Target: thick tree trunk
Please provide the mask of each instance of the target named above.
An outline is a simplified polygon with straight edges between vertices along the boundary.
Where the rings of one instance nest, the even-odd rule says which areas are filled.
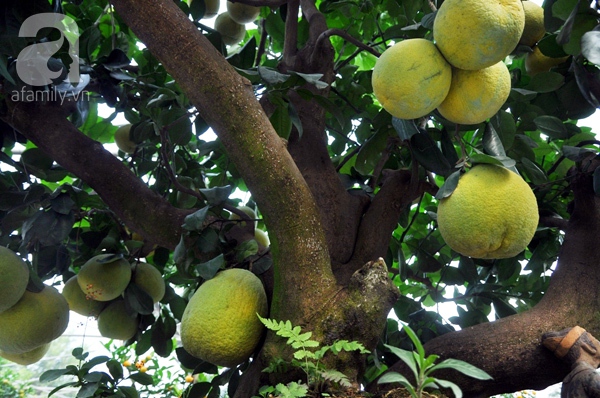
[[[428,342],[425,346],[428,354],[437,354],[444,358],[461,359],[485,370],[493,376],[493,381],[479,381],[463,377],[456,372],[448,371],[446,376],[458,382],[466,396],[486,396],[528,389],[541,389],[561,381],[569,371],[568,367],[541,345],[541,337],[544,332],[559,330],[579,325],[595,336],[600,336],[600,198],[593,193],[591,166],[586,172],[574,171],[571,175],[571,186],[575,195],[574,208],[565,233],[565,237],[557,265],[547,292],[541,301],[531,310],[509,317],[443,335]],[[402,363],[398,362],[390,369],[409,375]]]

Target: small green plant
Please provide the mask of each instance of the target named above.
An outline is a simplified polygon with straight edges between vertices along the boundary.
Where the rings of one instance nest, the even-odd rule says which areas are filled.
[[[462,398],[462,392],[459,386],[454,383],[431,376],[434,371],[446,368],[450,368],[460,372],[468,376],[481,380],[488,380],[492,378],[488,373],[466,362],[455,359],[447,359],[435,365],[440,356],[432,354],[426,357],[424,348],[414,331],[409,327],[405,325],[404,329],[416,348],[416,351],[409,351],[388,345],[384,345],[410,367],[414,374],[416,381],[414,387],[406,377],[396,372],[388,372],[381,376],[378,383],[399,383],[407,389],[413,398],[421,398],[425,388],[450,388],[453,392],[456,398]]]
[[[364,355],[369,353],[362,344],[355,341],[339,340],[330,345],[320,347],[320,342],[311,339],[313,332],[303,332],[300,326],[293,326],[290,321],[278,321],[262,318],[257,314],[262,323],[269,329],[274,331],[277,335],[288,339],[286,343],[294,349],[293,358],[290,363],[278,359],[272,362],[263,372],[280,372],[285,371],[287,366],[291,366],[302,369],[306,376],[306,382],[292,382],[285,385],[281,383],[275,386],[263,386],[259,391],[260,397],[266,397],[275,394],[283,398],[299,398],[307,396],[310,387],[317,388],[327,382],[334,383],[344,387],[350,387],[351,383],[343,373],[333,369],[327,369],[321,361],[328,352],[337,355],[343,351],[349,352],[357,351]]]

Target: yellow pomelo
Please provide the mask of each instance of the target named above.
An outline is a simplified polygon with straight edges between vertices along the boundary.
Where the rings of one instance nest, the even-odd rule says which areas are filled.
[[[549,57],[543,54],[539,48],[540,47],[534,46],[532,52],[526,54],[525,63],[526,72],[532,77],[540,73],[550,71],[554,67],[559,65],[566,61],[570,57],[568,56],[557,58]]]
[[[544,9],[533,1],[526,1],[528,0],[522,2],[525,15],[525,25],[519,43],[528,46],[534,46],[539,40],[543,38],[546,32],[544,25]]]
[[[77,280],[77,276],[76,276],[69,279],[65,284],[62,291],[62,294],[68,302],[70,310],[87,317],[92,316],[97,317],[106,305],[106,302],[93,300],[84,293],[80,287]]]
[[[245,25],[239,23],[233,20],[228,12],[223,12],[217,16],[214,25],[214,29],[221,34],[222,39],[224,44],[229,45],[234,45],[240,42],[244,39],[246,31]]]
[[[21,353],[7,353],[1,350],[0,351],[0,357],[15,363],[26,366],[37,362],[45,356],[48,351],[50,347],[51,343],[47,343],[33,349],[33,350]]]
[[[256,7],[238,2],[227,1],[226,5],[228,13],[232,19],[236,22],[240,24],[244,24],[249,23],[255,21],[260,13],[260,7]]]
[[[40,293],[34,293],[26,290],[19,302],[9,309],[0,314],[0,349],[6,353],[15,354],[30,351],[59,337],[66,330],[69,319],[69,307],[65,298],[53,287],[47,285]]]
[[[445,98],[450,87],[451,77],[451,67],[431,41],[419,38],[414,38],[401,41],[384,51],[377,61],[373,70],[372,79],[373,93],[384,109],[394,116],[403,119],[415,119],[426,115],[435,109]]]
[[[118,148],[122,151],[126,153],[130,154],[134,152],[136,148],[136,144],[130,139],[130,132],[132,125],[128,124],[120,127],[116,130],[114,137],[115,142]]]
[[[493,65],[502,60],[517,46],[524,28],[525,16],[521,0],[500,0],[496,1],[482,0],[445,0],[437,11],[434,23],[433,33],[436,44],[448,62],[457,68],[469,70],[477,70]]]
[[[17,303],[21,298],[24,293],[29,280],[29,269],[26,263],[17,255],[12,251],[4,246],[0,246],[0,313],[8,309]]]
[[[255,239],[261,246],[268,247],[270,246],[270,240],[266,232],[262,230],[258,229],[255,229]]]
[[[133,279],[135,284],[141,288],[152,297],[154,303],[159,302],[164,296],[166,287],[165,282],[160,271],[155,267],[147,263],[138,263],[133,269]]]
[[[191,298],[183,314],[181,324],[181,338],[184,349],[194,356],[219,366],[232,367],[244,362],[254,351],[262,335],[263,326],[256,314],[267,316],[267,298],[262,283],[258,277],[249,271],[241,269],[229,269],[220,272],[213,278],[202,284]]]
[[[496,114],[508,98],[511,87],[511,79],[508,67],[501,61],[493,65],[483,69],[473,71],[457,69],[453,69],[451,86],[447,96],[437,109],[441,115],[450,121],[459,124],[476,124],[482,122]]]
[[[458,253],[475,258],[494,259],[507,258],[515,256],[524,250],[532,239],[537,227],[539,217],[536,199],[529,185],[517,174],[501,166],[480,164],[475,166],[461,177],[455,191],[448,197],[441,200],[438,206],[437,220],[440,233],[447,244]]]
[[[98,317],[97,322],[98,330],[103,337],[122,340],[127,340],[133,337],[136,333],[138,329],[138,323],[137,315],[128,312],[124,300],[116,300],[116,301],[109,303],[107,307],[102,311]]]
[[[114,254],[101,254],[90,259],[81,267],[77,276],[77,280],[80,287],[88,298],[99,301],[109,301],[114,299],[121,295],[129,283],[131,278],[131,267],[128,261]]]

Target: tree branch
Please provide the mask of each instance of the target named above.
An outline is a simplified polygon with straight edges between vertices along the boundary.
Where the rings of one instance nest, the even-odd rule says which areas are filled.
[[[275,268],[274,300],[271,307],[271,315],[282,317],[292,314],[300,318],[308,317],[314,308],[305,305],[306,301],[316,300],[335,288],[335,281],[331,272],[326,240],[320,222],[318,212],[307,185],[281,140],[273,128],[255,96],[251,84],[237,72],[199,31],[181,10],[171,0],[112,0],[116,11],[179,84],[220,139],[253,195],[270,231]]]
[[[317,40],[317,48],[321,45],[323,41],[333,36],[338,36],[351,43],[363,50],[369,52],[377,57],[381,55],[378,51],[350,35],[345,31],[341,29],[333,28],[335,29],[329,29],[324,32],[320,34]]]
[[[298,22],[299,0],[289,0],[286,20],[285,25],[285,30],[283,52],[283,63],[287,69],[294,65],[297,52]]]
[[[449,378],[458,383],[466,397],[487,396],[533,388],[540,389],[561,381],[571,370],[541,345],[541,336],[545,332],[579,325],[595,335],[600,334],[600,319],[597,315],[600,304],[598,289],[600,282],[600,247],[597,242],[600,231],[600,199],[594,195],[592,172],[597,163],[585,172],[571,171],[571,185],[575,198],[575,206],[567,227],[556,270],[552,275],[549,287],[541,301],[529,311],[440,336],[428,342],[425,346],[428,354],[437,354],[444,358],[454,358],[463,360],[483,369],[493,376],[494,380],[482,382],[463,377],[454,372],[436,374],[436,377]],[[399,362],[390,369],[408,375],[410,371]]]
[[[67,119],[67,111],[55,104],[28,103],[21,102],[11,104],[10,113],[2,119],[30,140],[62,166],[80,178],[96,191],[113,212],[133,231],[138,233],[151,242],[173,250],[179,241],[180,229],[183,219],[190,211],[175,208],[164,199],[152,191],[119,160],[103,148],[101,144],[84,135]]]
[[[344,265],[342,270],[344,277],[340,280],[345,281],[349,275],[360,267],[364,263],[385,255],[391,238],[392,232],[396,227],[401,213],[416,199],[424,192],[435,194],[434,187],[424,182],[418,182],[417,189],[410,193],[411,181],[418,176],[411,177],[413,172],[406,170],[385,170],[382,174],[382,184],[380,190],[374,198],[362,219],[356,242],[354,246],[354,254],[350,262]]]

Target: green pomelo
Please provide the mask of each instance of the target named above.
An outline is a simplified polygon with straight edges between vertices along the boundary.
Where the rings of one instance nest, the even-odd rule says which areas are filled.
[[[80,287],[77,280],[77,276],[76,276],[69,279],[65,284],[62,291],[62,294],[68,302],[70,310],[87,317],[94,316],[92,317],[97,317],[106,305],[106,302],[101,301],[97,301],[87,297]]]
[[[69,318],[69,307],[65,298],[52,286],[46,286],[40,293],[34,293],[26,290],[20,301],[9,309],[0,314],[0,349],[6,353],[15,354],[30,351],[59,337],[67,329]]]
[[[164,296],[166,287],[165,282],[160,271],[155,267],[147,263],[138,263],[134,268],[134,283],[141,288],[152,297],[154,303],[159,302]]]
[[[136,145],[130,138],[130,131],[132,126],[131,124],[127,124],[118,128],[115,133],[114,137],[115,143],[119,149],[125,153],[131,154],[135,152]]]
[[[131,267],[128,261],[117,255],[111,254],[101,254],[90,259],[81,267],[76,279],[81,289],[88,298],[99,301],[109,301],[114,299],[121,295],[131,280]]]
[[[227,1],[226,5],[228,13],[232,19],[236,22],[240,24],[244,24],[249,23],[255,21],[258,17],[260,13],[260,7],[256,7],[238,2]]]
[[[0,313],[8,309],[17,303],[21,298],[25,291],[29,278],[29,269],[26,263],[12,251],[6,247],[0,246]]]
[[[268,247],[270,246],[270,240],[266,232],[262,230],[258,229],[255,229],[255,239],[261,246]]]
[[[102,336],[113,339],[126,340],[130,339],[136,334],[138,327],[138,318],[128,312],[124,300],[118,300],[109,304],[100,314],[97,320],[98,330]]]
[[[22,365],[26,366],[37,362],[45,356],[48,351],[50,347],[51,343],[47,343],[40,346],[30,351],[25,352],[16,354],[14,353],[7,353],[0,350],[0,357],[12,362]]]
[[[251,208],[247,206],[238,206],[237,209],[240,210],[248,216],[251,220],[255,220],[254,222],[255,228],[257,224],[256,218],[257,220],[257,215],[255,211]],[[230,220],[242,220],[241,216],[235,213],[231,213],[229,217]],[[245,227],[246,223],[245,222],[241,222],[241,227]]]
[[[218,273],[215,277],[202,284],[191,298],[183,314],[181,324],[181,338],[184,349],[194,356],[219,366],[232,367],[241,363],[250,357],[260,340],[263,330],[263,326],[256,314],[266,316],[268,310],[266,293],[259,278],[251,272],[243,269],[229,269]]]
[[[235,22],[231,17],[228,12],[223,12],[217,16],[214,25],[214,29],[221,34],[222,39],[224,44],[229,45],[233,45],[237,44],[243,40],[245,36],[246,32],[245,25]]]

